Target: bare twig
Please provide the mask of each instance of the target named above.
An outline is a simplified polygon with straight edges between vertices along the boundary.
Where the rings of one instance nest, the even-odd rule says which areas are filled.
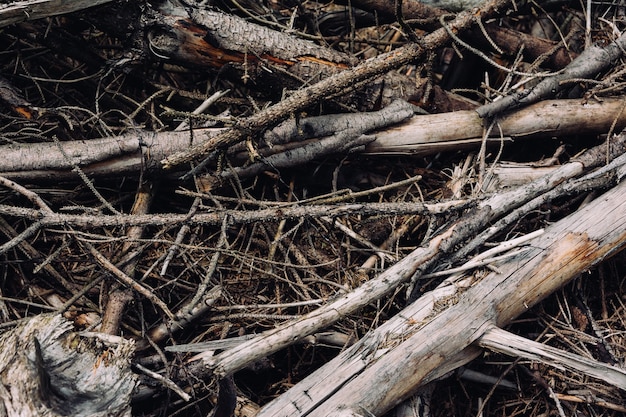
[[[114,265],[92,245],[88,242],[83,240],[80,244],[86,246],[98,264],[113,275],[118,280],[125,285],[131,288],[149,300],[163,311],[170,319],[174,319],[174,314],[169,309],[167,305],[154,294],[153,290],[145,287],[134,280]]]

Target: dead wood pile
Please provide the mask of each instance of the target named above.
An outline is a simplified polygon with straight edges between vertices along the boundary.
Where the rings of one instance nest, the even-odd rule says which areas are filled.
[[[586,5],[556,0],[511,2],[504,0],[435,2],[439,8],[412,0],[296,1],[83,1],[26,0],[0,3],[0,272],[0,415],[231,416],[370,416],[623,415],[626,411],[625,287],[626,201],[626,128],[624,7],[590,0]]]

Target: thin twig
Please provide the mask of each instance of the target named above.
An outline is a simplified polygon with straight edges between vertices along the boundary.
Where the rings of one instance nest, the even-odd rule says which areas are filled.
[[[53,213],[53,211],[43,200],[39,195],[18,184],[13,181],[2,176],[0,176],[0,185],[2,185],[21,194],[27,198],[35,205],[40,208],[44,212],[49,213]]]
[[[173,391],[177,394],[186,402],[191,401],[191,396],[185,392],[182,388],[178,387],[172,380],[161,375],[146,368],[140,364],[136,363],[133,366],[144,374],[154,379],[159,382],[164,386],[169,389]]]
[[[112,263],[93,246],[89,242],[82,240],[81,244],[87,247],[90,252],[98,264],[113,275],[117,280],[131,288],[135,291],[142,295],[154,304],[158,306],[170,319],[174,319],[174,314],[169,309],[167,305],[154,294],[152,289],[146,288],[134,280],[118,268]]]

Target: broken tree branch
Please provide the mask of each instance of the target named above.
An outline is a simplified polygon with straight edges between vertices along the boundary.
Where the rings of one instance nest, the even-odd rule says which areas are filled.
[[[311,416],[346,415],[381,415],[406,398],[418,387],[473,359],[479,352],[472,346],[492,325],[503,326],[579,274],[622,248],[626,243],[626,202],[621,198],[626,189],[626,184],[621,183],[580,210],[547,228],[542,235],[532,240],[524,253],[498,264],[499,271],[486,275],[451,297],[440,299],[432,305],[419,299],[414,303],[421,308],[417,312],[412,305],[396,316],[404,325],[402,331],[392,330],[386,324],[373,332],[260,411],[258,417],[274,417],[304,414]],[[597,216],[598,209],[607,215]]]
[[[573,134],[604,133],[609,131],[614,122],[619,130],[626,127],[626,112],[623,98],[607,98],[599,100],[592,99],[556,100],[543,101],[503,116],[498,121],[497,128],[492,129],[490,140],[499,143],[502,136],[506,140],[542,137],[565,136]],[[482,140],[484,126],[481,118],[474,109],[449,113],[426,115],[416,115],[408,121],[376,134],[376,140],[365,147],[365,153],[386,153],[417,154],[421,155],[479,145]]]
[[[228,130],[189,150],[173,154],[163,159],[161,163],[164,169],[171,169],[193,160],[207,157],[212,150],[223,149],[276,124],[295,112],[316,103],[321,100],[339,93],[349,91],[350,87],[363,81],[374,78],[414,60],[421,58],[427,49],[432,49],[449,40],[449,33],[442,28],[424,37],[422,45],[410,44],[391,52],[373,58],[353,68],[345,70],[333,76],[327,78],[309,87],[298,90],[288,97],[273,105],[241,121]],[[489,0],[478,10],[462,12],[448,25],[451,31],[458,32],[471,26],[475,20],[489,17],[508,4],[508,0]]]
[[[494,326],[488,329],[477,342],[480,347],[511,356],[542,362],[554,367],[584,374],[606,382],[621,389],[626,391],[626,370],[574,354],[523,338],[498,328]]]
[[[375,278],[368,281],[350,292],[307,314],[296,321],[283,324],[263,334],[232,349],[221,353],[198,366],[201,373],[211,371],[221,377],[241,369],[247,364],[280,350],[306,335],[323,329],[341,318],[377,300],[413,278],[413,281],[437,261],[496,219],[565,181],[581,174],[585,170],[603,163],[606,156],[606,146],[602,145],[589,150],[578,159],[564,165],[530,184],[497,194],[479,203],[475,209],[458,220],[434,238],[427,245],[418,248]],[[619,139],[613,142],[611,156],[623,152],[626,135],[620,135]]]

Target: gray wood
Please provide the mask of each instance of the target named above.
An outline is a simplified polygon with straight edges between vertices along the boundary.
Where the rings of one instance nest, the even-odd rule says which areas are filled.
[[[25,21],[29,21],[73,12],[89,8],[111,2],[112,0],[32,0],[28,1],[21,1],[11,2],[0,5],[0,28],[13,24]]]
[[[492,326],[503,326],[579,274],[622,248],[626,242],[626,202],[623,198],[626,184],[622,183],[580,210],[546,229],[545,233],[530,242],[530,247],[525,253],[496,265],[501,273],[491,273],[460,292],[439,299],[432,306],[431,314],[425,316],[427,306],[421,298],[398,315],[405,322],[405,326],[392,329],[385,325],[368,335],[361,341],[261,410],[257,417],[301,415],[326,416],[335,413],[361,415],[381,415],[406,398],[418,387],[473,359],[481,350],[473,344]]]
[[[45,417],[70,416],[114,417],[131,416],[130,401],[132,392],[136,384],[136,378],[130,370],[130,360],[134,352],[134,342],[118,337],[106,336],[101,339],[94,336],[84,337],[72,331],[72,324],[59,315],[43,314],[25,320],[0,336],[0,415],[10,417]]]

